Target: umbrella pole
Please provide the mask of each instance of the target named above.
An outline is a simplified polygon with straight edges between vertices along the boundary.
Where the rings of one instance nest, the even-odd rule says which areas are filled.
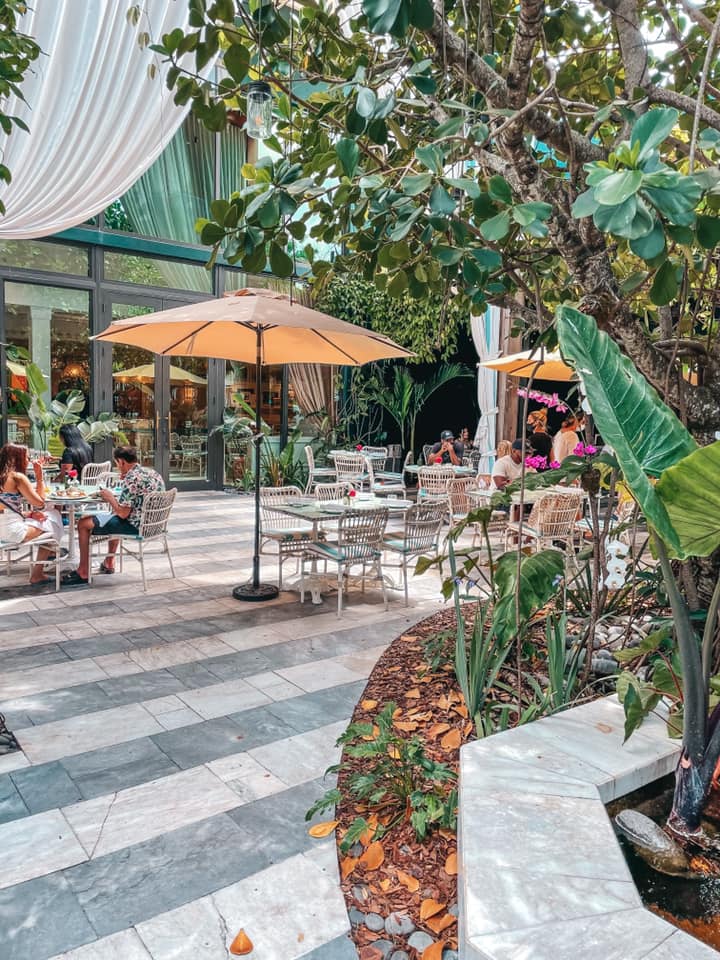
[[[273,584],[260,584],[260,498],[261,476],[261,444],[263,439],[261,413],[262,344],[262,328],[258,325],[256,333],[256,428],[255,451],[255,514],[253,567],[252,580],[233,589],[233,595],[236,599],[246,601],[262,601],[274,599],[279,593],[278,587]]]

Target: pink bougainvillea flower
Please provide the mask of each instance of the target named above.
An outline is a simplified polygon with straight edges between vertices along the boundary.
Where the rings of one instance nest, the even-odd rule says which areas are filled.
[[[553,460],[552,460],[549,465],[551,469],[558,469],[561,467],[561,463],[559,461]]]
[[[355,497],[356,495],[356,491],[353,489],[351,489],[348,495],[351,497]]]

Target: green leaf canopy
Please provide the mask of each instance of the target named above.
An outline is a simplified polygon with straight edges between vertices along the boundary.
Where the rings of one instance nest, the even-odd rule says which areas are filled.
[[[720,486],[717,481],[720,476],[720,441],[705,447],[699,448],[675,465],[666,470],[657,485],[657,491],[663,502],[678,537],[684,556],[709,556],[720,544]]]
[[[685,555],[664,503],[650,481],[698,449],[695,440],[631,362],[605,333],[599,330],[593,318],[563,304],[556,312],[559,343],[564,356],[576,369],[593,412],[593,417],[603,438],[614,450],[628,485],[648,521],[676,557]]]

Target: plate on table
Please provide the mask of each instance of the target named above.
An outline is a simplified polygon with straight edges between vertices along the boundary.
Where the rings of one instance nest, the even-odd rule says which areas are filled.
[[[406,499],[394,499],[389,497],[383,499],[382,505],[386,505],[391,510],[400,508],[405,509],[411,507],[414,502]]]
[[[335,502],[326,502],[318,505],[323,509],[328,511],[328,512],[340,514],[344,512],[346,508],[344,504]]]

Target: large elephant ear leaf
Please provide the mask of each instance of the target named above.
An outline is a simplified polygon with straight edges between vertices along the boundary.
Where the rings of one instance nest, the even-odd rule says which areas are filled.
[[[498,559],[495,571],[495,583],[497,597],[493,613],[493,627],[500,641],[507,642],[517,633],[516,591],[520,596],[517,602],[521,621],[526,621],[545,605],[556,592],[558,579],[563,576],[565,555],[557,549],[547,549],[534,554],[521,556],[518,570],[518,552],[514,551],[505,553]]]
[[[560,346],[565,359],[575,368],[593,413],[593,418],[603,438],[614,450],[627,484],[649,523],[675,556],[685,556],[665,506],[649,478],[658,478],[668,469],[698,449],[696,442],[684,426],[607,334],[599,330],[593,318],[566,305],[557,308],[557,329]]]
[[[717,480],[720,475],[720,441],[698,449],[675,465],[667,469],[656,486],[656,490],[662,500],[679,539],[684,556],[709,556],[720,544],[720,487]]]

